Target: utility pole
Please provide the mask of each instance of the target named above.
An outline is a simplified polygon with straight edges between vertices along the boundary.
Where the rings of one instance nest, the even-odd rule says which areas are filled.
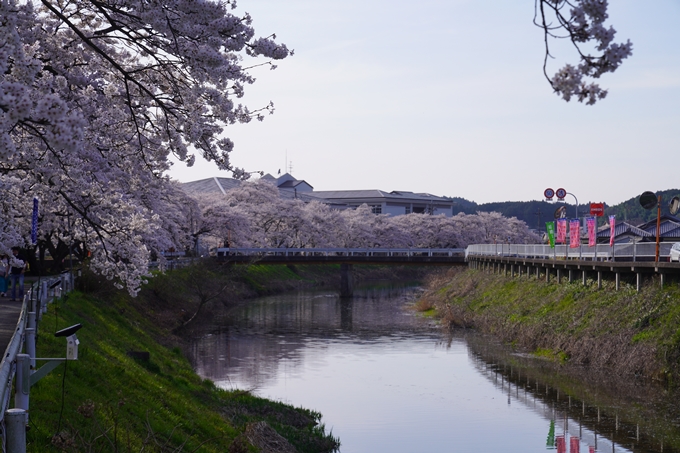
[[[541,213],[540,206],[534,214],[535,215],[538,217],[537,230],[540,234],[541,228]]]

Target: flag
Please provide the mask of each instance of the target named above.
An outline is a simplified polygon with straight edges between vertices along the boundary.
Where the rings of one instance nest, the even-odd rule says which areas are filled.
[[[580,443],[579,438],[572,436],[570,438],[570,444],[569,453],[579,453],[580,451]]]
[[[551,222],[546,222],[546,230],[549,242],[551,248],[555,248],[555,222],[553,221],[549,221]]]
[[[610,230],[610,246],[614,246],[615,234],[615,223],[616,223],[615,219],[615,215],[611,215],[609,216]]]
[[[566,243],[567,225],[566,219],[558,219],[557,222],[557,233],[556,242],[559,243]]]
[[[588,243],[589,247],[595,246],[596,244],[596,218],[594,217],[589,217],[591,218],[587,218],[586,223],[587,221]]]
[[[570,248],[578,248],[580,245],[580,219],[572,219],[569,226],[570,232]]]
[[[33,202],[32,222],[31,235],[31,240],[33,245],[37,245],[37,240],[38,218],[38,213],[39,201],[37,197],[34,197]]]

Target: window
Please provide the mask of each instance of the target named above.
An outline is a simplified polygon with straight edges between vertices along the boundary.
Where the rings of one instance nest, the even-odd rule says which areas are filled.
[[[375,214],[381,214],[382,212],[382,206],[380,205],[371,205],[371,212]]]

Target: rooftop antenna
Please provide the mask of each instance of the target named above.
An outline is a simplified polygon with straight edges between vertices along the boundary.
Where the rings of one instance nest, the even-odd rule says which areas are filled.
[[[289,164],[288,169],[288,173],[292,175],[293,170],[292,161],[290,161]]]

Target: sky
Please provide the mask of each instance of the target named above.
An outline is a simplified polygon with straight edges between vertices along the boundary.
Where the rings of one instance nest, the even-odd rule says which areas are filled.
[[[646,192],[680,187],[680,0],[610,1],[608,24],[617,29],[616,42],[632,41],[633,53],[615,73],[606,74],[598,81],[610,94],[592,107],[572,100],[568,104],[553,92],[542,72],[544,53],[543,31],[533,24],[534,1],[422,0],[416,3],[397,0],[240,0],[235,13],[250,12],[258,37],[276,33],[277,39],[296,51],[294,56],[278,62],[278,69],[256,68],[252,73],[258,80],[247,88],[243,102],[253,109],[273,101],[276,111],[262,122],[228,126],[224,133],[236,143],[231,158],[234,166],[275,175],[281,170],[311,184],[315,190],[344,190],[373,189],[425,192],[441,196],[461,197],[480,203],[499,201],[524,201],[542,199],[545,188],[564,188],[581,203],[602,201],[612,205]],[[191,169],[178,162],[169,175],[183,182],[230,174],[218,171],[214,164],[199,160]],[[552,75],[566,63],[578,64],[576,52],[562,42],[555,44],[547,72]]]

